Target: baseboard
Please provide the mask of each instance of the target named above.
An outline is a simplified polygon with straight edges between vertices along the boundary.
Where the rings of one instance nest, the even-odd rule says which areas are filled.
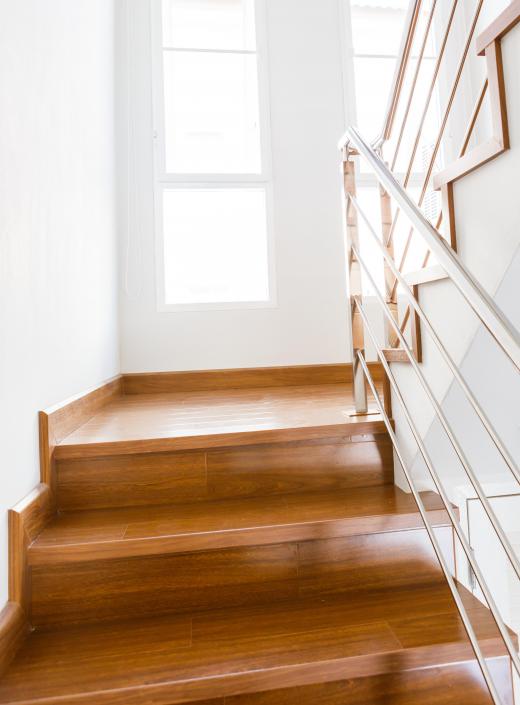
[[[30,602],[29,593],[29,580],[27,556],[27,550],[29,545],[43,529],[55,513],[55,503],[50,487],[45,484],[40,484],[8,513],[9,527],[9,601],[18,604],[28,615]]]
[[[352,382],[352,364],[324,364],[278,367],[234,369],[177,372],[141,373],[126,373],[122,375],[123,394],[143,394],[225,390],[229,389],[258,388],[348,383]],[[382,369],[379,363],[369,363],[370,368],[376,380],[382,377]]]
[[[55,487],[54,478],[54,450],[57,444],[98,412],[105,405],[122,394],[122,377],[118,375],[99,386],[78,395],[39,413],[40,447],[40,476],[41,482],[49,485],[51,489]]]
[[[0,613],[0,678],[6,670],[30,630],[28,621],[25,613],[21,606],[17,603],[9,601]]]

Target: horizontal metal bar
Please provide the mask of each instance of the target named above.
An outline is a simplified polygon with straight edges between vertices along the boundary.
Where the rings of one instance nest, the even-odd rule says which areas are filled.
[[[398,385],[389,365],[386,361],[378,344],[367,315],[359,301],[357,306],[364,321],[369,336],[373,343],[386,373],[391,387],[403,409],[407,421],[441,499],[466,556],[481,588],[495,622],[517,672],[520,676],[520,659],[510,635],[491,592],[476,560],[470,545],[463,531],[439,476],[435,469],[417,428],[407,407]],[[413,477],[408,482],[413,484]]]
[[[418,364],[383,297],[377,289],[377,285],[364,261],[360,256],[358,250],[353,246],[351,247],[374,289],[375,296],[380,304],[386,317],[395,330],[398,338],[440,422],[471,484],[478,496],[494,530],[506,554],[513,569],[520,581],[520,562],[507,537],[481,485],[451,427],[439,403],[433,394],[432,390]]]
[[[349,196],[356,211],[365,224],[372,239],[381,252],[389,268],[401,285],[402,289],[410,304],[421,320],[454,377],[460,386],[466,398],[475,412],[516,480],[520,485],[520,471],[511,455],[500,438],[493,425],[487,416],[452,358],[433,327],[416,298],[410,284],[398,269],[393,259],[378,237],[375,230],[355,197]]]
[[[467,302],[519,371],[520,369],[520,336],[512,324],[489,296],[479,285],[458,256],[439,233],[424,216],[383,161],[365,141],[356,129],[352,127],[348,131],[350,140],[373,169],[384,188],[396,201],[426,242],[429,248],[435,255]]]
[[[432,545],[442,571],[447,581],[451,593],[469,639],[488,689],[495,705],[502,705],[502,700],[497,691],[474,630],[461,597],[458,591],[432,526],[428,520],[426,509],[412,479],[411,473],[400,450],[394,430],[381,402],[377,389],[363,356],[359,354],[358,356],[368,382],[390,437],[397,456],[400,462]]]

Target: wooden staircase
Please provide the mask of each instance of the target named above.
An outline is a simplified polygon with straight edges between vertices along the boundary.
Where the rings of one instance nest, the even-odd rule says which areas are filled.
[[[31,631],[7,665],[0,683],[0,704],[169,705],[192,702],[206,705],[363,704],[453,703],[479,705],[490,701],[456,609],[411,496],[394,487],[392,448],[379,415],[352,416],[351,383],[331,378],[320,384],[314,374],[305,385],[298,376],[277,380],[272,373],[261,381],[228,379],[226,383],[192,381],[190,386],[160,375],[124,380],[93,410],[83,399],[49,413],[43,430],[54,427],[49,467],[51,509],[42,509],[46,519],[25,544],[24,591]],[[489,612],[461,587],[489,665],[504,689],[504,701],[509,703],[510,664]],[[441,542],[452,555],[452,530],[437,494],[424,493],[424,500]],[[63,424],[69,434],[57,441],[56,424]],[[70,434],[70,418],[82,423]]]

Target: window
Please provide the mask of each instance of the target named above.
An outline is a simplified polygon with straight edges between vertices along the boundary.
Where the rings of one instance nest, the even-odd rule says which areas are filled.
[[[161,310],[271,306],[275,302],[272,249],[270,159],[264,39],[263,0],[152,0],[154,7],[154,82],[156,201],[158,301]]]

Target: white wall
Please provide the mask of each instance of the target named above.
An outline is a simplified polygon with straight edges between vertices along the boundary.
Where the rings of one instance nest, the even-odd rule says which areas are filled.
[[[148,0],[131,0],[130,44],[131,108],[130,132],[135,150],[135,177],[130,178],[130,227],[127,242],[122,242],[122,291],[121,306],[122,365],[124,371],[155,371],[339,362],[348,360],[346,316],[345,271],[337,140],[345,128],[340,20],[340,3],[336,0],[267,0],[267,24],[269,48],[271,117],[274,179],[274,211],[278,304],[276,309],[157,313],[155,291],[154,230],[152,188],[153,174],[149,8]],[[128,134],[128,126],[121,123],[121,134]],[[127,195],[123,194],[123,210],[126,215]]]
[[[117,328],[117,252],[115,198],[114,103],[114,0],[0,0],[0,444],[2,451],[0,470],[0,607],[7,597],[7,509],[25,496],[39,481],[37,411],[102,382],[119,371]]]

